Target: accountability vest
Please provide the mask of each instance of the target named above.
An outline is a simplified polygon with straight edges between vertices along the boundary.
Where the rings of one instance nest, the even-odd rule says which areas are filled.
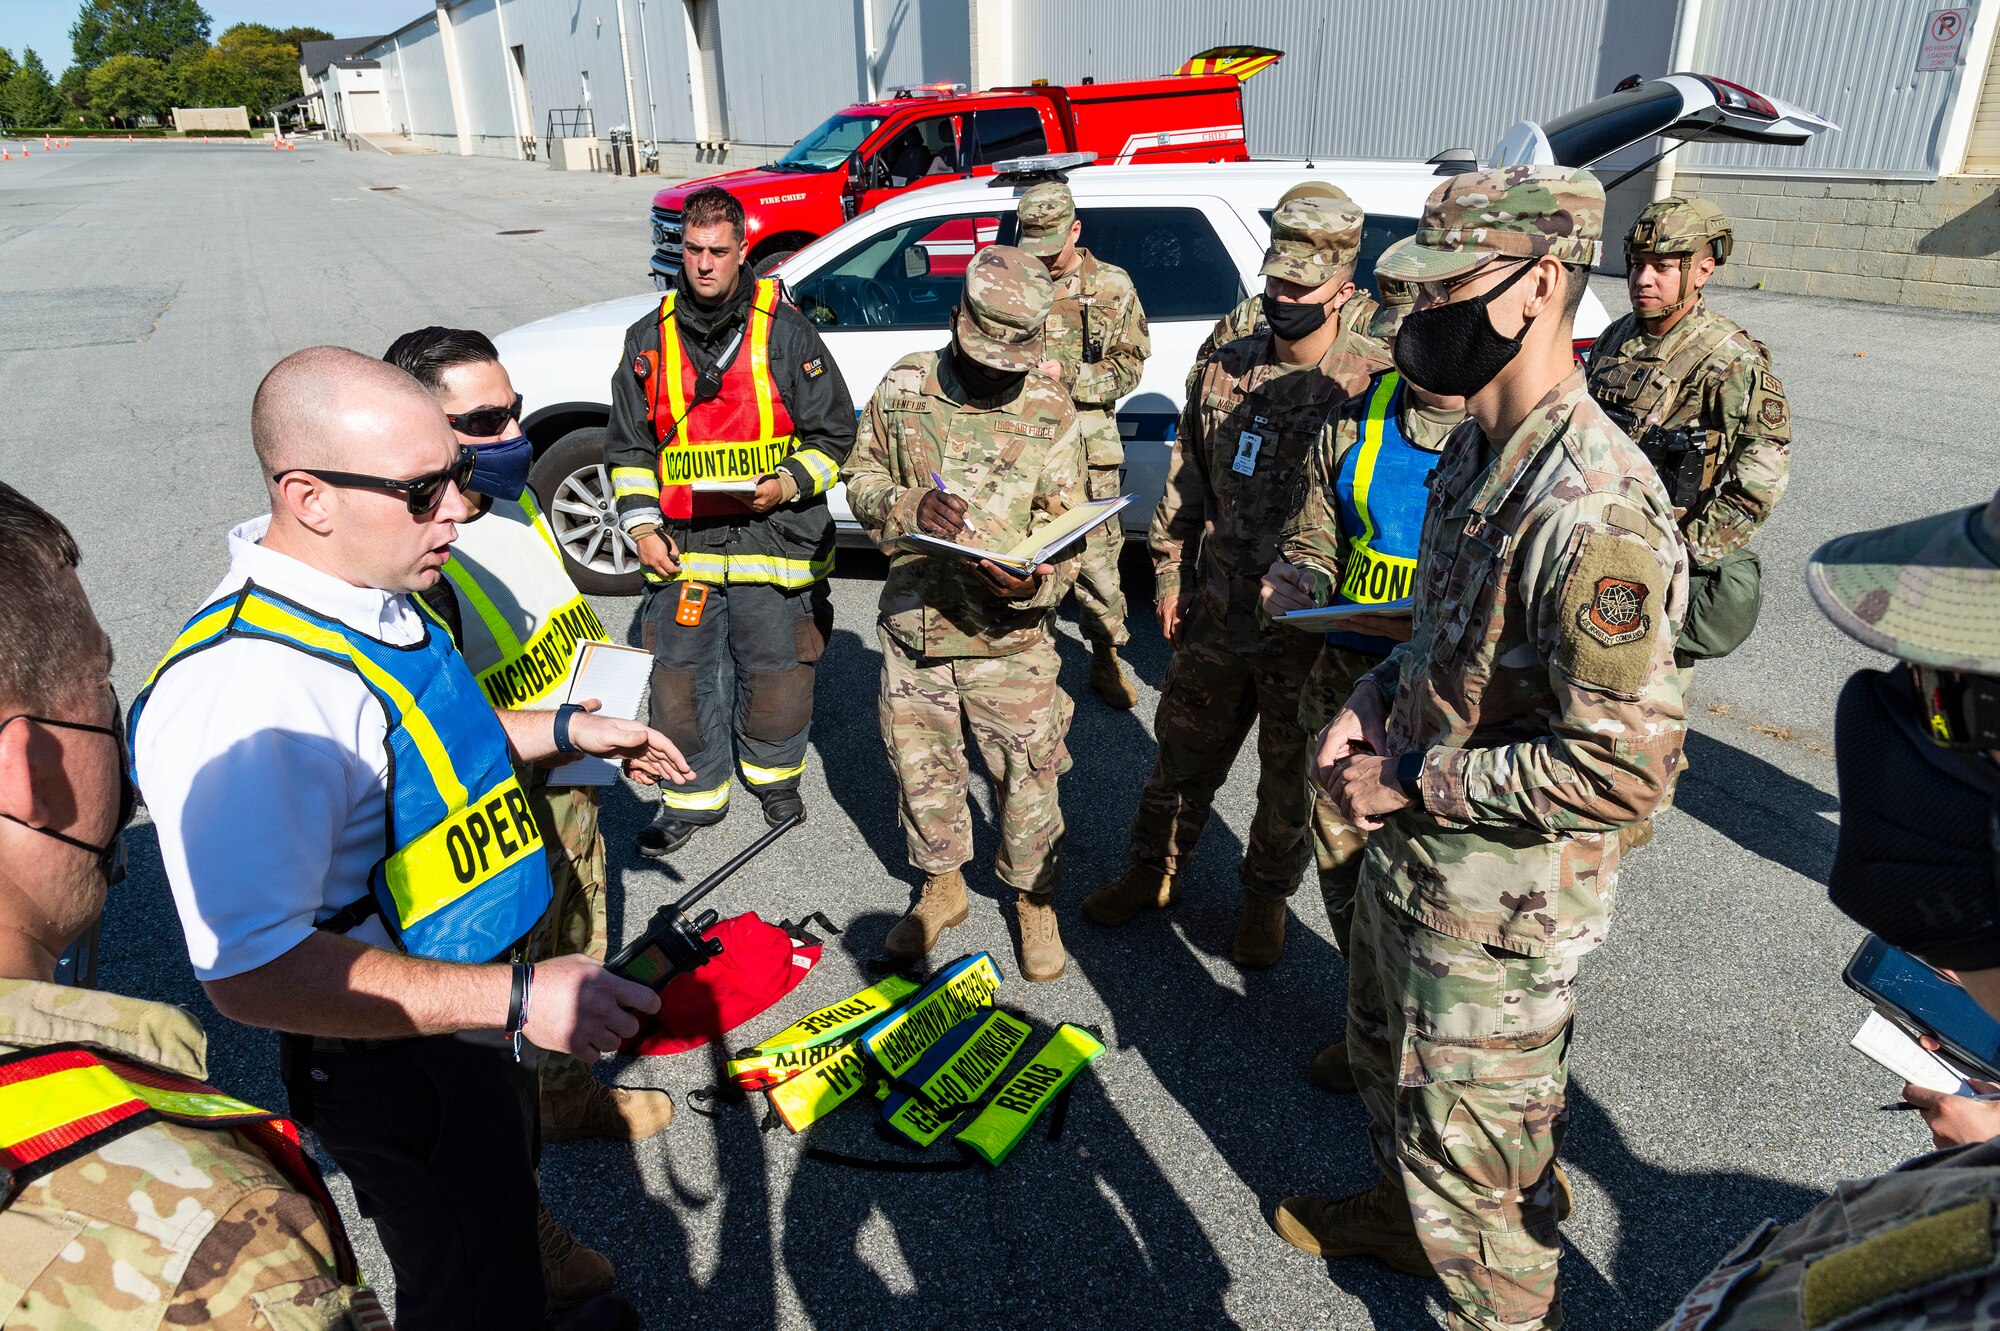
[[[292,1123],[195,1080],[141,1063],[113,1060],[78,1044],[55,1044],[0,1055],[0,1211],[10,1204],[27,1184],[153,1123],[170,1122],[195,1128],[242,1132],[300,1192],[313,1199],[334,1240],[337,1270],[344,1283],[359,1284],[356,1266],[340,1217],[314,1164],[301,1148],[298,1130]]]
[[[1332,604],[1379,604],[1411,595],[1428,492],[1424,483],[1442,455],[1413,444],[1401,430],[1396,409],[1400,377],[1393,369],[1379,374],[1369,390],[1360,441],[1341,458],[1335,485],[1341,528],[1348,536],[1342,554],[1342,577]],[[1384,637],[1337,631],[1325,635],[1331,645],[1384,657],[1397,643]]]
[[[555,706],[580,640],[608,640],[604,625],[569,577],[556,540],[531,491],[524,489],[518,501],[496,500],[487,514],[461,525],[444,570],[464,611],[461,651],[493,707],[532,710]]]
[[[697,484],[748,484],[772,472],[792,452],[793,422],[772,378],[769,354],[771,331],[779,299],[775,280],[759,279],[753,291],[743,341],[723,373],[719,394],[695,403],[697,374],[683,347],[674,314],[678,292],[670,289],[662,299],[659,317],[660,364],[647,377],[650,415],[659,445],[658,468],[662,514],[669,520],[748,513],[747,507],[728,494],[697,493]]]
[[[319,927],[343,933],[379,912],[392,939],[409,954],[456,962],[487,962],[499,956],[540,921],[553,896],[541,832],[512,768],[506,738],[464,660],[428,606],[412,598],[431,622],[422,641],[405,647],[388,644],[252,584],[195,613],[133,703],[129,736],[134,751],[147,700],[163,674],[183,659],[232,637],[276,642],[355,673],[383,708],[387,721],[386,853],[371,870],[368,895],[317,923]]]

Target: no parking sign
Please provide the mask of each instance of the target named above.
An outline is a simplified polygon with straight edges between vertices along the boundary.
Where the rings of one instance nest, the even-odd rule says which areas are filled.
[[[1925,30],[1916,68],[1920,72],[1948,71],[1962,63],[1964,38],[1972,20],[1972,12],[1968,7],[1932,11],[1925,20]]]

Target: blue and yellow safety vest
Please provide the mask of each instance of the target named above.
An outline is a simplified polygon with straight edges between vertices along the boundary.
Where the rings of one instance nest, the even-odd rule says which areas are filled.
[[[388,644],[252,584],[195,613],[132,705],[129,736],[134,750],[146,703],[165,670],[229,637],[277,642],[356,673],[385,711],[390,764],[386,801],[387,851],[371,870],[368,896],[316,923],[343,933],[379,911],[394,941],[409,954],[456,962],[487,962],[501,955],[540,921],[553,896],[541,834],[511,765],[506,736],[478,684],[432,611],[412,597],[430,621],[423,641],[405,647]]]
[[[1441,454],[1413,445],[1400,428],[1396,408],[1401,376],[1391,369],[1376,376],[1369,390],[1360,441],[1341,459],[1335,485],[1341,528],[1346,535],[1340,586],[1336,590],[1333,604],[1378,604],[1411,595],[1428,493],[1425,482]],[[1325,635],[1331,645],[1384,657],[1397,643],[1389,638],[1336,630]]]

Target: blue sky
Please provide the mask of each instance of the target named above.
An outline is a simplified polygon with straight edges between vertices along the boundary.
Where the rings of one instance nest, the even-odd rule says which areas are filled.
[[[341,38],[389,32],[422,15],[431,5],[423,0],[203,0],[213,21],[212,36],[238,22],[259,22],[280,28],[296,25],[313,25]],[[0,0],[0,44],[18,58],[23,47],[33,47],[56,78],[70,63],[69,29],[80,7],[69,0]]]

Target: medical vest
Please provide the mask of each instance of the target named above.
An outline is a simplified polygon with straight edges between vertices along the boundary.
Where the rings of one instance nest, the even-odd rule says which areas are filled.
[[[459,525],[450,560],[443,568],[461,608],[463,655],[492,706],[510,709],[545,709],[555,707],[580,640],[609,640],[604,625],[569,577],[553,533],[531,490],[524,489],[518,501],[496,500],[484,515]]]
[[[1392,370],[1378,374],[1370,388],[1359,441],[1340,461],[1335,488],[1342,532],[1347,536],[1341,557],[1342,576],[1332,604],[1378,604],[1411,595],[1428,492],[1425,481],[1442,454],[1418,447],[1403,434],[1396,411],[1400,375]],[[1391,638],[1338,631],[1325,635],[1330,645],[1384,657],[1397,645]]]
[[[512,768],[506,737],[465,662],[434,615],[422,641],[406,647],[390,645],[252,584],[195,613],[132,705],[129,737],[134,751],[147,700],[161,676],[181,660],[233,637],[275,642],[356,673],[384,710],[389,770],[385,799],[388,846],[370,873],[369,894],[315,924],[342,933],[379,912],[392,939],[407,953],[455,962],[488,962],[499,956],[537,924],[553,898],[541,833]]]

